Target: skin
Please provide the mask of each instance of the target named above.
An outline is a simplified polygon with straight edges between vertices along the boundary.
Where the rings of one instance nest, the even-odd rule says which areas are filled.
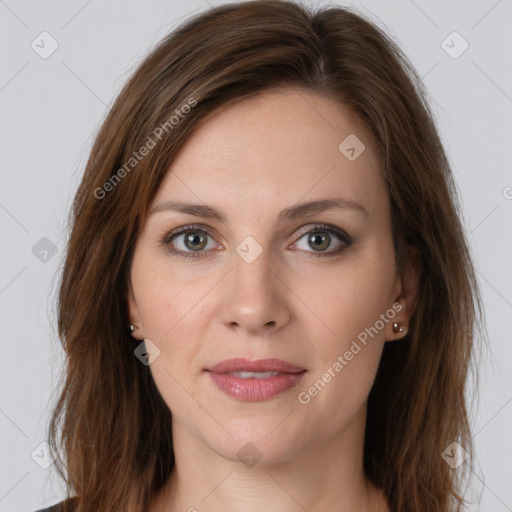
[[[409,269],[400,277],[395,266],[389,198],[370,136],[360,121],[346,107],[303,89],[273,90],[219,112],[193,134],[174,161],[150,208],[169,200],[205,204],[226,213],[226,222],[166,210],[150,215],[137,240],[131,270],[129,312],[136,339],[151,339],[161,353],[149,366],[157,387],[173,414],[172,431],[176,462],[171,478],[150,504],[149,512],[200,510],[217,511],[316,512],[321,510],[389,512],[385,496],[365,479],[362,462],[367,399],[377,370],[384,343],[405,336],[417,288],[417,272]],[[298,386],[263,402],[239,401],[218,390],[204,368],[236,356],[252,359],[279,358],[308,370]],[[308,390],[350,347],[354,339],[398,303],[402,308],[357,354],[305,405],[298,401],[298,394]],[[341,195],[364,206],[366,215],[352,209],[334,209],[291,220],[276,221],[280,211],[297,203]],[[190,223],[212,228],[213,233],[201,247],[202,257],[185,259],[168,252],[173,248],[194,254],[194,246],[180,234],[167,247],[160,242],[167,233]],[[331,241],[317,250],[308,233],[319,223],[330,224],[348,233],[355,241],[348,247],[331,231],[321,231]],[[365,143],[365,150],[352,162],[337,147],[351,133]],[[263,252],[250,264],[235,250],[250,235]],[[250,441],[262,456],[253,467],[241,462],[236,453]],[[405,332],[393,333],[392,322],[401,322]],[[334,256],[313,256],[334,251],[340,247],[344,249]]]

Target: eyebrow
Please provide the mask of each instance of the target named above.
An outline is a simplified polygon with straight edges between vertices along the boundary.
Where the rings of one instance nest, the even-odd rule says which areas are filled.
[[[364,206],[354,201],[340,197],[334,197],[332,198],[325,198],[307,202],[300,203],[282,210],[278,216],[278,223],[284,220],[291,220],[333,209],[349,209],[363,214],[368,217],[368,213]],[[170,200],[159,204],[152,209],[149,215],[164,211],[175,211],[199,217],[209,218],[217,220],[223,223],[227,223],[227,217],[225,213],[203,204],[193,204]]]

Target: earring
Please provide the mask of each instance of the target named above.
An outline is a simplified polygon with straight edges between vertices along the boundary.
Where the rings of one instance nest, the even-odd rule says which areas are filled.
[[[396,322],[392,325],[394,333],[400,333],[404,331],[404,327],[398,323]]]
[[[135,330],[135,326],[132,324],[130,324],[130,331],[133,333]]]

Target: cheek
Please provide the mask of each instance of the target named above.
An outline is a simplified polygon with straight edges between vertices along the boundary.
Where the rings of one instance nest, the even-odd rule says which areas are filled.
[[[376,324],[380,333],[373,337],[384,340],[384,331],[380,317],[391,307],[390,300],[394,277],[393,253],[390,257],[375,249],[366,248],[364,252],[353,255],[337,267],[333,267],[322,272],[317,272],[310,282],[301,277],[295,285],[296,293],[310,309],[308,315],[321,321],[322,330],[330,341],[326,344],[333,349],[339,350],[346,346],[359,335]]]
[[[339,287],[335,291],[323,295],[323,300],[317,299],[314,308],[330,330],[322,329],[326,334],[317,340],[312,361],[311,373],[301,390],[300,400],[302,404],[307,402],[316,415],[324,418],[325,429],[333,435],[343,425],[348,424],[364,406],[376,376],[385,340],[384,335],[385,324],[381,318],[389,308],[388,299],[391,282],[386,273],[365,271],[359,273],[354,270],[345,276],[340,276]],[[312,435],[318,426],[315,420],[307,421]],[[310,294],[309,298],[313,301],[314,297]]]
[[[146,257],[146,264],[142,265],[143,256],[141,256],[140,266],[136,266],[134,261],[133,278],[137,301],[137,305],[144,327],[146,337],[153,338],[163,343],[172,338],[175,331],[180,328],[180,324],[190,315],[194,315],[195,309],[201,297],[201,281],[185,281],[170,270],[170,265],[161,258],[154,258]]]
[[[137,276],[136,290],[137,304],[144,329],[144,335],[155,343],[160,351],[160,356],[151,366],[157,385],[164,381],[166,386],[174,387],[173,379],[169,379],[169,372],[181,382],[189,380],[191,375],[198,372],[196,357],[205,338],[204,332],[209,323],[211,313],[207,306],[208,294],[215,282],[210,279],[184,276],[171,271],[170,265],[166,262],[155,261],[146,265]]]
[[[199,301],[206,291],[201,292],[201,287],[190,283],[180,285],[178,281],[162,271],[153,270],[153,274],[149,275],[143,285],[139,287],[138,305],[144,327],[145,336],[153,341],[160,349],[159,355],[150,366],[152,377],[164,401],[172,411],[191,411],[196,407],[196,403],[192,398],[197,394],[194,386],[189,385],[191,377],[197,370],[194,364],[201,347],[201,336],[195,334],[198,322]]]

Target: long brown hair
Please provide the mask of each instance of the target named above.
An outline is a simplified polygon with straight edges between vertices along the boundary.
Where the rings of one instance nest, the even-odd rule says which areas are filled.
[[[289,87],[315,92],[347,106],[366,124],[382,162],[392,210],[393,239],[400,273],[409,265],[409,248],[415,248],[421,259],[418,299],[407,336],[401,341],[386,344],[376,379],[369,397],[364,456],[364,470],[374,484],[385,491],[393,512],[449,512],[461,510],[463,477],[472,464],[472,448],[465,392],[482,315],[481,300],[461,220],[462,213],[450,168],[429,109],[428,96],[416,72],[396,44],[385,33],[351,8],[331,7],[316,10],[285,0],[257,0],[215,7],[195,16],[162,40],[137,69],[118,96],[99,130],[73,203],[69,239],[58,295],[58,333],[66,354],[65,379],[49,425],[48,441],[59,456],[55,463],[79,512],[141,512],[169,477],[174,465],[170,412],[154,384],[149,368],[134,357],[127,310],[128,278],[134,244],[151,203],[173,159],[194,130],[217,111],[273,87]],[[470,456],[459,469],[453,469],[440,455],[455,440]]]

